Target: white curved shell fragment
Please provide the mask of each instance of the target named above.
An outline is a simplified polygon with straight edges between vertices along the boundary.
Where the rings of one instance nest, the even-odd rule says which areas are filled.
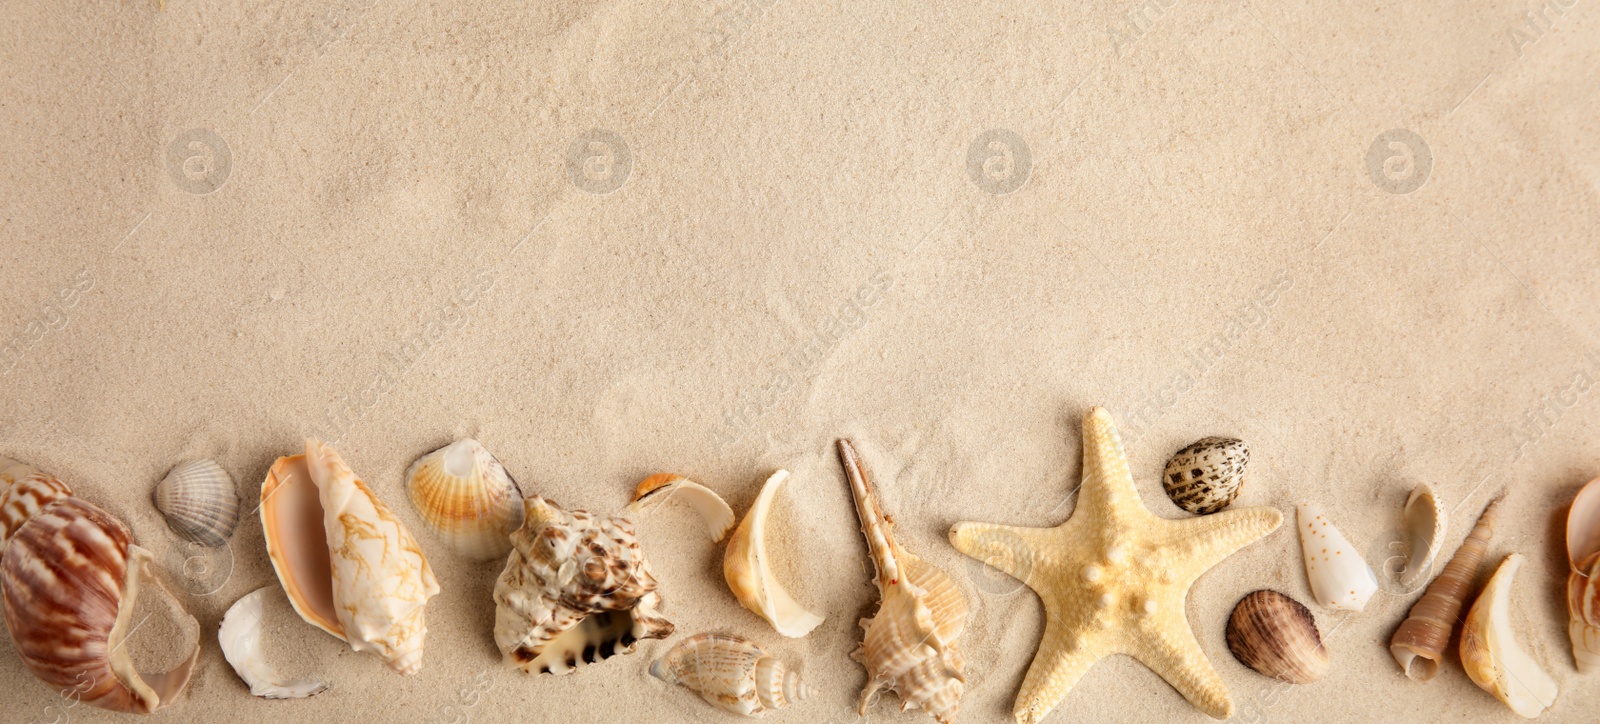
[[[281,681],[277,673],[263,657],[261,640],[264,597],[272,587],[264,587],[242,597],[231,606],[222,620],[218,634],[218,640],[226,659],[235,672],[250,688],[251,693],[256,696],[271,699],[305,698],[327,690],[328,684],[317,680],[305,680]]]
[[[813,613],[802,607],[772,575],[768,552],[764,542],[765,524],[775,495],[789,475],[788,471],[779,469],[766,481],[757,499],[729,540],[724,559],[724,576],[731,590],[742,605],[771,623],[780,634],[794,639],[805,636],[823,621],[824,617]]]
[[[1512,580],[1523,559],[1518,553],[1506,557],[1472,607],[1464,621],[1460,644],[1462,664],[1470,678],[1481,688],[1497,697],[1522,718],[1536,718],[1553,704],[1558,694],[1557,684],[1516,642],[1510,619]]]
[[[1338,529],[1331,524],[1319,506],[1309,503],[1302,503],[1296,508],[1304,563],[1312,592],[1319,604],[1330,608],[1360,612],[1378,587],[1376,576],[1372,569]]]
[[[713,491],[683,476],[670,473],[663,473],[650,476],[641,482],[629,507],[629,513],[635,513],[650,509],[672,499],[678,499],[688,503],[701,517],[713,541],[720,541],[734,525],[737,519],[733,511],[723,498]]]
[[[1403,510],[1403,527],[1407,558],[1405,568],[1401,574],[1401,580],[1407,583],[1426,579],[1442,547],[1447,530],[1448,514],[1432,488],[1426,484],[1420,484],[1410,494]]]

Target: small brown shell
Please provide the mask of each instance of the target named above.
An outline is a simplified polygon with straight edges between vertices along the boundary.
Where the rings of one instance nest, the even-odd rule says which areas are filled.
[[[1240,492],[1244,472],[1249,456],[1249,449],[1242,440],[1222,437],[1206,437],[1186,447],[1174,454],[1167,464],[1163,478],[1164,489],[1175,504],[1187,511],[1199,515],[1206,515],[1220,511],[1230,505]]]
[[[1407,617],[1393,635],[1390,646],[1391,653],[1408,678],[1419,681],[1428,681],[1436,676],[1446,647],[1460,618],[1460,613],[1494,530],[1501,498],[1497,497],[1484,510],[1471,532],[1439,575],[1429,585],[1423,596],[1412,607]]]
[[[1226,629],[1226,639],[1229,649],[1240,662],[1261,674],[1294,684],[1310,683],[1323,677],[1329,669],[1329,658],[1311,612],[1303,605],[1286,595],[1272,590],[1258,590],[1244,597],[1234,608]]]

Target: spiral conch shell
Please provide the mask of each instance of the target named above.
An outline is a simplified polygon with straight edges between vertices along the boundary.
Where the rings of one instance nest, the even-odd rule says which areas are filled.
[[[59,481],[8,460],[0,460],[6,485],[5,523],[8,542],[0,568],[5,617],[13,645],[27,667],[50,687],[91,706],[120,712],[149,713],[168,705],[185,689],[199,655],[198,622],[184,612],[180,624],[194,632],[195,641],[186,658],[164,674],[139,673],[125,642],[139,625],[131,620],[139,594],[151,585],[175,602],[155,574],[152,554],[133,544],[126,526],[100,508],[70,495],[70,490]],[[47,504],[39,505],[41,489],[59,493]],[[32,506],[33,514],[24,518],[20,515]]]
[[[681,641],[650,667],[650,674],[664,681],[681,685],[700,694],[703,699],[714,706],[746,717],[759,718],[808,697],[811,692],[800,679],[799,675],[753,642],[741,638],[714,634],[700,634]]]
[[[859,712],[862,716],[879,689],[888,688],[900,697],[903,711],[919,706],[942,724],[954,722],[964,688],[963,659],[956,641],[965,627],[967,606],[963,596],[948,575],[905,550],[893,537],[893,521],[882,512],[851,442],[841,439],[836,444],[875,567],[880,600],[876,615],[861,622],[865,634],[861,646],[851,655],[867,669],[868,681],[860,699]]]
[[[411,502],[419,514],[447,545],[462,555],[475,560],[501,559],[511,551],[510,533],[520,527],[523,521],[522,493],[501,463],[477,441],[467,437],[416,460],[406,473],[406,484]]]
[[[1390,645],[1391,654],[1408,677],[1418,681],[1429,681],[1437,675],[1444,650],[1447,646],[1471,584],[1493,533],[1501,498],[1497,498],[1487,506],[1466,539],[1443,570],[1428,587],[1423,597],[1414,604],[1407,618],[1395,632]]]
[[[1480,687],[1494,695],[1520,716],[1534,719],[1554,703],[1558,693],[1557,683],[1517,644],[1512,630],[1510,617],[1512,580],[1522,561],[1522,555],[1512,554],[1506,557],[1472,607],[1463,623],[1460,651],[1463,666],[1470,678]]]
[[[238,521],[239,502],[235,483],[229,474],[217,463],[207,458],[186,462],[174,467],[153,491],[153,502],[166,518],[169,527],[187,539],[208,547],[221,547],[232,534]]]
[[[261,489],[261,516],[269,558],[295,610],[309,623],[348,643],[354,651],[372,652],[383,658],[392,670],[409,676],[420,670],[425,632],[424,605],[440,590],[424,555],[406,528],[345,463],[333,448],[312,438],[306,442],[306,455],[280,458],[274,463]]]
[[[625,516],[595,516],[583,510],[566,511],[537,495],[524,499],[525,524],[511,535],[513,549],[493,591],[496,605],[495,641],[508,663],[530,673],[570,674],[580,666],[579,661],[592,664],[618,654],[633,653],[639,640],[670,636],[675,627],[655,610],[660,604],[656,581],[638,543],[632,520]]]
[[[789,476],[788,470],[778,470],[766,482],[752,507],[729,539],[724,556],[724,575],[729,588],[744,607],[770,622],[779,633],[787,637],[798,638],[806,635],[825,619],[803,608],[776,579],[771,570],[770,558],[764,541],[766,520],[777,492]]]
[[[1569,634],[1578,671],[1584,674],[1600,671],[1600,478],[1585,485],[1573,502],[1567,519],[1567,548],[1571,570],[1568,581]]]

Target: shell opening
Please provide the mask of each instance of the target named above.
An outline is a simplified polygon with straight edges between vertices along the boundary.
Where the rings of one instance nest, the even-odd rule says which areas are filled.
[[[346,635],[338,619],[334,601],[331,557],[324,524],[324,511],[303,454],[279,459],[270,470],[261,490],[261,516],[269,558],[294,608],[307,622],[344,641]]]

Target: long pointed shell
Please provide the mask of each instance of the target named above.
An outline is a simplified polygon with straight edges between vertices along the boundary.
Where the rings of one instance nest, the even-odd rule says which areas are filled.
[[[751,641],[735,637],[712,634],[700,634],[681,641],[650,666],[650,673],[661,680],[681,685],[700,694],[703,699],[714,706],[744,716],[758,718],[808,697],[811,692],[800,679],[799,675]]]
[[[1403,529],[1406,540],[1407,558],[1404,570],[1400,574],[1400,582],[1406,586],[1422,580],[1431,573],[1432,566],[1443,544],[1447,529],[1448,514],[1431,487],[1426,484],[1419,484],[1409,495],[1403,511]]]
[[[1310,683],[1323,677],[1329,668],[1329,658],[1311,613],[1306,607],[1288,596],[1272,590],[1259,590],[1247,595],[1236,604],[1226,628],[1226,641],[1230,650],[1240,662],[1261,674],[1295,684]]]
[[[1462,664],[1470,678],[1480,687],[1494,695],[1520,716],[1534,719],[1554,703],[1558,693],[1557,684],[1516,642],[1510,620],[1512,580],[1523,556],[1512,554],[1506,557],[1472,607],[1464,621],[1460,645]]]
[[[1378,587],[1376,576],[1372,569],[1338,529],[1329,522],[1320,507],[1304,502],[1297,507],[1297,513],[1304,563],[1314,597],[1323,606],[1341,610],[1361,611]]]
[[[867,669],[868,681],[860,697],[858,712],[863,716],[879,689],[888,688],[901,699],[902,709],[921,708],[943,724],[954,722],[964,689],[963,660],[957,641],[965,626],[967,610],[965,599],[948,575],[902,548],[893,535],[893,521],[883,513],[853,445],[842,438],[836,445],[875,568],[880,601],[876,615],[860,622],[864,630],[862,645],[851,655]]]
[[[735,524],[736,517],[730,506],[715,492],[683,476],[667,473],[651,475],[641,482],[629,507],[629,512],[638,512],[672,499],[680,499],[691,505],[702,518],[713,541],[720,541]]]
[[[73,495],[71,489],[65,483],[26,464],[0,457],[0,556],[4,553],[12,536],[34,515],[54,501]]]
[[[1395,632],[1390,645],[1391,654],[1409,678],[1419,681],[1429,681],[1435,676],[1468,592],[1493,532],[1501,499],[1497,498],[1487,506],[1466,539],[1440,574],[1428,587],[1423,597],[1414,604],[1407,618]]]
[[[1567,520],[1567,548],[1571,570],[1568,579],[1569,634],[1577,667],[1580,673],[1600,672],[1600,478],[1587,483],[1572,503]]]
[[[618,654],[633,653],[639,640],[670,636],[675,627],[655,610],[660,604],[656,580],[638,543],[632,521],[625,516],[594,516],[583,510],[566,511],[536,495],[524,500],[525,522],[511,537],[513,549],[493,591],[496,605],[495,640],[507,663],[530,673],[570,674],[583,663],[592,664]]]
[[[327,683],[315,680],[280,681],[278,674],[264,658],[261,640],[262,632],[263,598],[272,588],[267,586],[246,595],[234,603],[226,613],[219,628],[218,640],[225,657],[235,672],[249,687],[253,695],[269,699],[306,698],[328,689]]]
[[[825,619],[803,608],[773,576],[764,537],[765,522],[776,494],[789,475],[787,470],[778,470],[765,483],[757,499],[729,540],[724,556],[724,574],[731,591],[744,607],[769,621],[780,634],[792,638],[804,637]]]
[[[239,503],[235,482],[220,465],[208,458],[183,463],[173,468],[154,490],[152,495],[154,504],[164,515],[170,528],[185,538],[208,547],[223,546],[232,533],[238,521]]]
[[[15,648],[29,670],[53,688],[92,706],[120,712],[150,713],[171,703],[186,687],[199,653],[198,636],[187,658],[168,672],[153,675],[139,672],[124,641],[139,625],[131,620],[138,596],[149,585],[171,598],[153,570],[152,554],[133,544],[127,527],[106,512],[78,498],[62,498],[37,513],[17,530],[0,566],[0,586],[3,590],[5,618]],[[198,632],[198,623],[185,612],[184,623]]]
[[[316,440],[306,440],[307,455],[279,458],[261,489],[261,515],[270,559],[295,609],[305,620],[350,644],[352,650],[376,652],[394,670],[407,676],[420,670],[425,627],[423,606],[440,590],[425,557],[405,527],[353,472],[332,448]]]
[[[411,502],[419,514],[447,545],[462,555],[475,560],[500,559],[511,551],[510,533],[521,526],[524,514],[520,489],[501,463],[477,441],[467,437],[417,459],[406,472],[406,485]]]

